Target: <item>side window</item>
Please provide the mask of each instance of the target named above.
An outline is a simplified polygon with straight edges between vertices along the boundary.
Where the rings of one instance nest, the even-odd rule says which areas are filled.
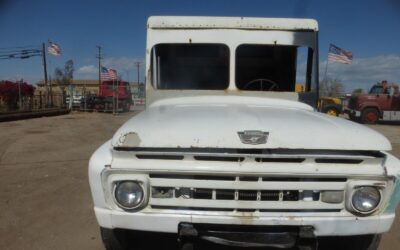
[[[306,77],[307,66],[308,48],[304,47],[298,47],[297,49],[296,68],[296,72],[295,91],[298,92],[305,92],[306,88],[307,76]]]

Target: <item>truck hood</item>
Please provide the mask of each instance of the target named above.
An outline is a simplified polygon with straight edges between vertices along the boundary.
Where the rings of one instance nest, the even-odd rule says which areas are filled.
[[[199,96],[197,97],[185,97],[162,100],[154,103],[143,112],[130,119],[117,131],[112,140],[112,146],[118,147],[186,148],[228,148],[311,149],[342,150],[391,150],[391,144],[383,135],[365,126],[340,118],[330,116],[314,111],[312,107],[299,102],[270,98],[227,96]],[[268,132],[268,137],[266,143],[256,144],[244,144],[238,134],[245,131],[251,131]]]

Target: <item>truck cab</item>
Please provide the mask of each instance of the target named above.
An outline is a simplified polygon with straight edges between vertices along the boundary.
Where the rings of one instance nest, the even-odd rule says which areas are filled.
[[[400,199],[400,161],[389,153],[392,145],[385,137],[368,127],[316,111],[318,87],[318,25],[315,20],[278,18],[208,17],[166,17],[148,18],[146,53],[146,110],[133,117],[117,130],[112,138],[101,146],[92,156],[89,163],[89,180],[94,203],[94,209],[106,249],[134,249],[141,238],[139,233],[172,235],[183,249],[193,249],[199,241],[238,247],[245,246],[269,247],[281,249],[323,249],[335,245],[335,249],[377,249],[380,235],[389,230],[395,217],[395,209]],[[296,82],[304,82],[304,92],[298,94],[295,90]]]
[[[131,88],[130,87],[129,82],[118,80],[113,81],[102,81],[99,87],[99,93],[97,97],[95,102],[93,102],[93,106],[100,106],[96,109],[103,110],[111,110],[114,105],[117,109],[121,109],[124,111],[129,111],[132,100]]]
[[[346,111],[349,115],[352,120],[357,120],[363,123],[372,124],[376,123],[378,120],[391,121],[400,121],[400,97],[399,86],[396,84],[389,84],[386,80],[372,86],[368,94],[354,96],[350,98],[348,107]]]

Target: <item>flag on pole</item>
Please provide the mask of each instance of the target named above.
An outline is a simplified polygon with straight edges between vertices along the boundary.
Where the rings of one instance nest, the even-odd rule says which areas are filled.
[[[101,67],[101,80],[104,81],[117,80],[117,71],[113,69],[110,69],[105,67]]]
[[[61,51],[60,47],[57,43],[51,42],[49,42],[48,51],[48,53],[55,56],[59,56],[61,55]]]
[[[330,46],[328,54],[328,61],[339,62],[339,63],[350,64],[352,63],[353,56],[351,52],[344,49],[338,47],[332,44],[330,44]]]

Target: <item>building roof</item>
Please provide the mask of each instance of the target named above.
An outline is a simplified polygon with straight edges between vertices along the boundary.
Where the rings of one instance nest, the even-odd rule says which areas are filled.
[[[98,80],[85,80],[73,79],[71,83],[73,84],[71,85],[81,85],[94,86],[98,86],[99,82]],[[45,86],[44,80],[41,80],[37,82],[36,85],[40,87]],[[52,81],[52,85],[54,86],[58,86],[58,84],[54,81]]]
[[[182,16],[151,16],[148,20],[148,28],[153,29],[184,29],[188,28],[197,29],[238,29],[261,30],[307,30],[318,31],[318,24],[316,20],[312,19],[277,18],[264,18],[242,17],[216,17]]]
[[[83,80],[77,79],[73,79],[71,83],[73,85],[84,85],[87,87],[97,87],[99,83],[99,81],[97,80],[89,80],[81,79]],[[36,83],[37,86],[41,87],[45,86],[44,80],[41,80]],[[58,86],[58,84],[54,81],[52,81],[52,86]],[[131,80],[130,84],[137,84],[137,82],[132,82]]]

